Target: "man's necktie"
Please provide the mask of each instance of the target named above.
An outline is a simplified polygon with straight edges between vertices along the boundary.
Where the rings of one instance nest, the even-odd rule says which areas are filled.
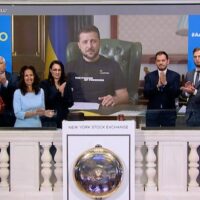
[[[200,71],[197,71],[196,73],[195,86],[196,87],[197,87],[197,83],[198,85]]]

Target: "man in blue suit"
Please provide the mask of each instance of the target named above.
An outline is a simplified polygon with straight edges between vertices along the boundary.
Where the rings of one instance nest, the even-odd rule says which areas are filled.
[[[177,117],[175,102],[176,98],[180,95],[180,75],[172,70],[167,69],[169,62],[168,54],[163,51],[158,51],[155,56],[155,63],[158,69],[149,73],[145,76],[144,95],[148,100],[146,115],[146,127],[168,127],[175,126],[176,122],[176,115]]]
[[[13,95],[15,90],[17,86],[18,80],[17,76],[13,75],[10,73],[6,71],[6,61],[4,57],[0,56],[0,95],[5,105],[4,111],[0,113],[0,127],[10,127],[14,126],[15,118],[13,110]]]
[[[187,97],[186,119],[186,122],[187,126],[200,126],[200,79],[200,48],[194,48],[193,53],[193,58],[195,66],[196,66],[195,69],[189,72],[187,72],[185,80],[185,85],[182,87],[181,88],[183,92],[182,94],[186,97]]]

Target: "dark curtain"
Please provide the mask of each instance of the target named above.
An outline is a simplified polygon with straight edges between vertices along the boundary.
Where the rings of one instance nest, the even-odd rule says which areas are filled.
[[[83,15],[85,16],[69,16],[69,26],[71,30],[70,31],[70,41],[75,41],[75,43],[78,39],[77,38],[79,30],[83,27],[88,25],[92,25],[94,22],[94,17],[92,16],[87,16]]]

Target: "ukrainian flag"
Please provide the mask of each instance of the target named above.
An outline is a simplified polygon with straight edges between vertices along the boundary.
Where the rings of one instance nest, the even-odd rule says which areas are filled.
[[[60,60],[65,66],[66,62],[66,48],[68,41],[68,37],[69,33],[68,26],[68,17],[66,16],[51,16],[49,20],[49,24],[47,41],[46,46],[46,54],[45,65],[44,78],[46,78],[48,77],[49,67],[50,63],[54,60]]]

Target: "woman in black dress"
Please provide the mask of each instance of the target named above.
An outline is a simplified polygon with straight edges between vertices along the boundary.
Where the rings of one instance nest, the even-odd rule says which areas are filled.
[[[61,128],[62,126],[62,121],[67,118],[67,116],[69,112],[68,108],[72,106],[73,104],[73,100],[72,91],[70,85],[65,76],[64,67],[64,66],[61,61],[55,60],[53,61],[52,61],[49,68],[49,72],[48,79],[42,81],[41,83],[41,87],[43,88],[45,95],[45,105],[46,109],[50,109],[55,111],[55,115],[52,119],[47,118],[43,118],[42,120],[44,128],[45,127],[54,127]]]

